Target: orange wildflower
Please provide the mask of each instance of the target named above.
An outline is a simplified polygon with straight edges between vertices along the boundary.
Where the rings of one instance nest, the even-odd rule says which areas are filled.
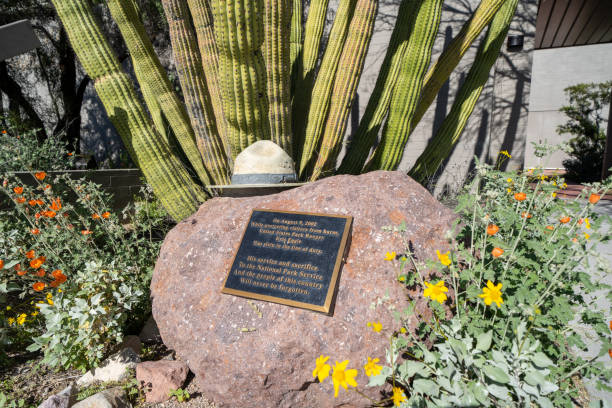
[[[554,227],[551,225],[549,225],[545,227],[547,229],[552,231],[553,229],[554,231]]]
[[[48,184],[44,186],[44,190],[50,189],[52,187],[50,186],[52,185]]]
[[[103,213],[102,212],[101,216],[106,219],[108,219],[110,216],[111,215],[110,212],[107,211]]]
[[[612,357],[612,349],[609,349],[609,355],[611,359]]]
[[[21,264],[18,264],[14,266],[14,269],[17,271],[21,270]]]
[[[41,256],[37,258],[30,261],[30,267],[37,269],[45,262],[46,258],[47,257]]]
[[[29,250],[31,251],[26,252],[26,257],[29,259],[34,259],[35,257],[35,251],[33,250]]]
[[[612,320],[610,320],[609,325],[611,331],[612,329]]]
[[[30,230],[33,235],[37,235],[40,234],[40,230],[37,228],[32,229]]]
[[[46,273],[46,271],[45,270],[41,268],[42,269],[40,269],[36,271],[36,275],[39,277],[44,277]]]
[[[13,190],[16,194],[21,195],[23,192],[23,187],[19,186],[15,187],[14,186]]]
[[[41,282],[37,282],[33,284],[33,289],[36,291],[42,291],[45,287],[46,286],[45,283]]]
[[[585,221],[583,220],[585,219],[581,218],[576,222],[580,225]]]
[[[4,268],[4,264],[5,264],[3,260],[1,258],[0,260],[0,269],[3,269]],[[612,326],[612,321],[611,323],[611,328]]]
[[[59,281],[55,280],[51,282],[50,282],[49,286],[53,288],[54,288],[58,287],[61,283]]]
[[[97,213],[93,213],[95,214],[92,214],[92,218],[95,220],[100,218],[100,217]]]
[[[55,211],[57,211],[61,210],[62,207],[61,202],[59,198],[54,199],[56,200],[52,200],[51,209]]]
[[[530,213],[526,212],[522,212],[521,217],[524,218],[528,218],[526,219],[532,218],[532,215]]]
[[[37,213],[34,215],[37,220],[43,215],[39,212],[40,213]]]
[[[589,197],[589,201],[591,204],[595,204],[600,200],[601,196],[599,194],[591,193]]]
[[[54,217],[58,214],[54,211],[50,210],[45,210],[47,211],[42,212],[42,215],[47,216],[45,217],[52,218]]]
[[[2,134],[6,134],[7,132],[7,131],[3,129],[2,132]]]
[[[515,193],[514,196],[515,200],[520,201],[524,201],[526,198],[526,193],[522,192],[518,192],[520,193]]]
[[[567,216],[560,218],[559,222],[560,221],[563,225],[564,224],[568,223],[571,219],[571,217]]]
[[[497,225],[493,224],[489,224],[486,229],[486,231],[489,236],[493,236],[494,235],[499,231],[499,227]]]
[[[36,179],[40,180],[41,182],[46,176],[46,172],[42,171],[38,172],[36,172],[35,175]]]
[[[16,269],[17,274],[18,276],[22,276],[26,274],[27,272],[26,270]]]
[[[31,206],[35,206],[37,203],[38,202],[34,199],[32,199],[28,201],[28,204]]]
[[[68,156],[72,156],[74,154],[72,152],[68,152],[67,154]]]
[[[17,203],[22,204],[26,202],[26,199],[23,197],[18,197],[16,200]]]
[[[44,205],[44,202],[40,199],[36,199],[36,204],[40,206]]]
[[[88,230],[83,230],[81,231],[82,235],[87,235],[92,234],[92,231]]]
[[[500,256],[504,253],[504,250],[498,247],[495,247],[492,251],[491,253],[494,258],[496,258]]]
[[[67,280],[67,277],[63,274],[61,270],[57,269],[58,270],[55,270],[51,273],[55,280],[61,284]]]

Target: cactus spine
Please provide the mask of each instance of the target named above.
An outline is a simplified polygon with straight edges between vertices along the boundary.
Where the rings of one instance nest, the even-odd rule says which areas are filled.
[[[349,24],[355,8],[356,0],[341,0],[333,23],[326,50],[313,88],[310,108],[308,114],[304,144],[299,169],[300,178],[304,178],[316,159],[315,152],[318,147],[329,109],[330,97],[333,87],[333,81],[347,36]]]
[[[218,73],[218,53],[215,41],[213,27],[213,19],[208,0],[188,0],[188,6],[192,16],[199,49],[202,62],[202,66],[207,88],[209,92],[215,119],[216,125],[224,147],[226,156],[231,159],[231,153],[229,150],[229,143],[227,140],[225,119],[223,113],[221,94]]]
[[[311,105],[312,89],[312,85],[314,81],[316,63],[318,58],[321,39],[325,26],[326,16],[329,0],[311,0],[308,13],[304,29],[304,40],[302,49],[301,68],[303,70],[296,83],[293,109],[292,123],[294,141],[293,145],[294,159],[297,164],[301,159],[305,139],[306,123],[309,109]]]
[[[410,30],[414,23],[419,2],[411,0],[402,0],[386,54],[381,66],[377,80],[356,133],[353,138],[338,170],[342,174],[359,174],[364,166],[370,150],[376,140],[382,123],[388,111],[392,93],[398,78],[404,55],[407,47]]]
[[[179,220],[193,213],[205,198],[204,192],[193,182],[176,156],[172,154],[167,143],[158,134],[139,101],[128,77],[121,69],[118,61],[97,24],[88,0],[53,0],[54,5],[76,53],[85,71],[89,75],[111,121],[116,128],[134,161],[138,164],[164,206],[175,220]]]
[[[266,82],[266,71],[263,57],[260,50],[264,40],[263,24],[264,20],[263,0],[238,0],[232,1],[212,0],[211,4],[214,18],[214,31],[219,54],[219,75],[224,112],[227,123],[227,132],[234,158],[242,150],[257,140],[270,140],[270,135]]]
[[[450,112],[445,119],[437,133],[417,160],[409,174],[416,180],[422,182],[435,173],[443,161],[450,153],[453,147],[458,141],[460,136],[489,77],[489,73],[497,58],[506,36],[517,6],[518,0],[507,0],[492,20],[486,36],[480,45],[473,64],[455,99]]]
[[[217,128],[209,94],[205,83],[201,60],[196,43],[196,39],[190,22],[189,11],[185,0],[161,0],[168,21],[174,58],[189,114],[198,145],[205,165],[215,183],[228,183],[226,150],[220,137]]]
[[[269,109],[268,114],[271,133],[271,140],[280,146],[290,155],[292,154],[290,79],[290,42],[285,40],[291,35],[291,0],[264,0],[264,27],[265,31],[263,48],[267,79],[266,83]]]
[[[155,53],[137,13],[136,9],[131,1],[108,0],[107,3],[112,16],[119,28],[131,55],[136,76],[142,90],[143,96],[159,133],[165,135],[164,122],[164,115],[192,166],[203,183],[210,184],[211,180],[203,165],[201,156],[195,142],[195,137],[185,110],[172,88],[168,79]]]
[[[410,124],[421,90],[425,73],[430,62],[432,49],[438,29],[441,15],[442,0],[421,0],[414,27],[409,39],[398,81],[392,95],[389,116],[383,131],[382,138],[371,160],[366,166],[366,170],[380,169],[389,170],[395,170],[401,159],[403,151],[409,136]]]
[[[362,71],[373,30],[378,4],[377,0],[358,0],[350,25],[346,42],[338,66],[336,73],[327,121],[324,131],[317,161],[311,177],[312,181],[316,180],[323,171],[333,171],[340,149],[351,107],[353,103],[356,90]]]
[[[412,123],[410,132],[412,132],[427,110],[435,98],[444,83],[458,64],[462,57],[482,31],[491,21],[494,16],[506,0],[482,0],[472,17],[464,25],[461,30],[428,71],[425,78],[425,84],[422,91],[422,96],[416,109]]]

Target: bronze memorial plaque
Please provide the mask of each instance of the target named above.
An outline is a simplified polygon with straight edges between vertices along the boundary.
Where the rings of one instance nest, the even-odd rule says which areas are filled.
[[[240,245],[223,287],[222,293],[269,301],[291,306],[303,308],[330,314],[333,310],[333,300],[336,292],[340,270],[349,242],[352,216],[346,216],[254,209],[252,213],[243,235]]]

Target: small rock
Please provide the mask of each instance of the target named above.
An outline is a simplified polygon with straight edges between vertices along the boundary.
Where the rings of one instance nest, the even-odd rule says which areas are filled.
[[[75,402],[78,390],[77,385],[73,383],[59,393],[50,397],[41,404],[40,404],[38,408],[68,408],[72,406]]]
[[[152,316],[147,320],[147,321],[141,331],[139,337],[142,342],[147,343],[155,343],[161,341],[161,337],[156,323]]]
[[[137,354],[130,348],[126,348],[112,355],[108,358],[98,367],[90,370],[77,380],[77,385],[82,386],[86,386],[96,382],[121,381],[125,379],[129,376],[128,369],[135,368],[137,363],[141,361]]]
[[[119,387],[109,389],[105,390],[87,398],[73,405],[72,408],[132,408],[123,389]]]
[[[125,336],[121,344],[119,345],[118,350],[122,350],[129,347],[130,348],[137,354],[140,355],[142,351],[142,344],[140,340],[139,336],[131,335],[127,335],[129,336]]]
[[[169,399],[169,391],[181,388],[187,377],[189,369],[184,362],[178,361],[161,360],[159,361],[149,361],[141,363],[136,366],[136,378],[139,384],[143,386],[146,398],[146,402],[155,403],[163,402]]]

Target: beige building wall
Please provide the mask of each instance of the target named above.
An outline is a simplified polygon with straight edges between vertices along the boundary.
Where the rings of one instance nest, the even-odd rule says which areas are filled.
[[[563,91],[566,87],[580,83],[596,83],[612,80],[612,43],[601,44],[536,50],[533,55],[533,63],[527,134],[527,139],[525,163],[526,168],[540,166],[551,169],[563,169],[563,160],[568,157],[564,152],[558,152],[543,160],[535,157],[532,142],[546,142],[550,144],[557,144],[568,141],[571,135],[559,135],[556,130],[558,126],[566,122],[567,118],[559,109],[570,102]],[[606,117],[609,109],[604,109],[603,113]]]

